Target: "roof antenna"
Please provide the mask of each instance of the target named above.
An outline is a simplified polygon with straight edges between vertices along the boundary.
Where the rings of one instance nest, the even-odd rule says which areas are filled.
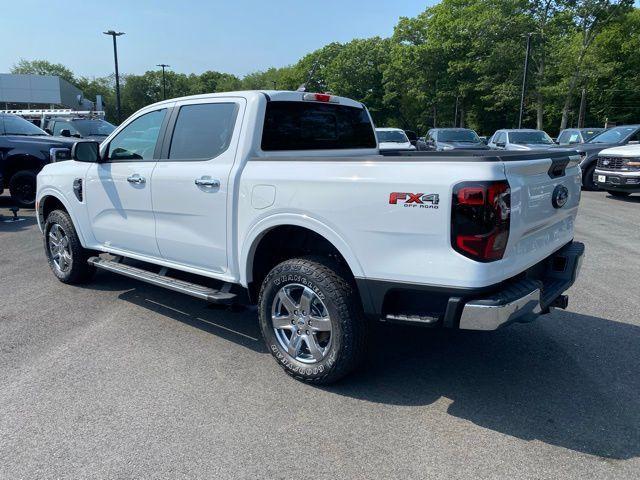
[[[301,92],[306,92],[307,90],[307,84],[310,82],[313,75],[318,65],[319,59],[316,59],[313,64],[312,67],[308,73],[307,79],[305,83],[301,84],[296,91]]]

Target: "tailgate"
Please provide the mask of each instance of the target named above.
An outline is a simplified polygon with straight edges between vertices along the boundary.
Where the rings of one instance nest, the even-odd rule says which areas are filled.
[[[532,152],[524,158],[522,154],[517,157],[503,156],[505,174],[511,188],[511,218],[509,239],[503,262],[506,276],[515,275],[545,258],[572,240],[574,235],[574,223],[581,194],[581,171],[578,165],[580,158],[576,151]]]

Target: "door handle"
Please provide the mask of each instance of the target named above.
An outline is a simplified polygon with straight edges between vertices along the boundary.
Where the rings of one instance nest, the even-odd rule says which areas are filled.
[[[133,174],[127,178],[128,183],[139,184],[143,184],[146,182],[145,178],[141,176],[138,174]]]
[[[211,188],[219,188],[220,186],[220,181],[216,179],[212,179],[212,178],[208,176],[204,176],[197,179],[195,179],[195,183],[197,186]]]

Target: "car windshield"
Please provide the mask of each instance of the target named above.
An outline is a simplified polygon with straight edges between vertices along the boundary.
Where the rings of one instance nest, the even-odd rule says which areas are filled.
[[[48,134],[30,122],[21,117],[10,115],[0,115],[0,133],[7,135],[35,136],[44,135],[48,135]]]
[[[401,131],[391,130],[377,130],[376,133],[379,142],[400,143],[405,143],[409,142],[409,141],[405,133]]]
[[[607,130],[593,137],[588,143],[622,143],[629,137],[638,130],[638,127],[624,127],[615,127]]]
[[[581,132],[585,142],[590,140],[591,139],[595,136],[603,132],[605,130],[601,128],[599,129],[594,129],[582,130]]]
[[[438,132],[437,137],[438,141],[445,142],[477,143],[482,142],[474,130],[442,130]]]
[[[74,120],[73,125],[78,131],[81,135],[86,136],[108,136],[115,128],[115,126],[103,120],[97,119],[83,119],[81,120]]]
[[[509,139],[510,143],[519,144],[553,144],[553,140],[543,131],[528,131],[524,132],[509,132]]]

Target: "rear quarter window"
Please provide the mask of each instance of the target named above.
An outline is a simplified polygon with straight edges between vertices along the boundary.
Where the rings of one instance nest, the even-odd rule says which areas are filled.
[[[377,144],[373,128],[368,115],[364,108],[325,103],[309,102],[271,101],[267,103],[261,147],[264,151],[287,150],[313,150],[375,148]]]

